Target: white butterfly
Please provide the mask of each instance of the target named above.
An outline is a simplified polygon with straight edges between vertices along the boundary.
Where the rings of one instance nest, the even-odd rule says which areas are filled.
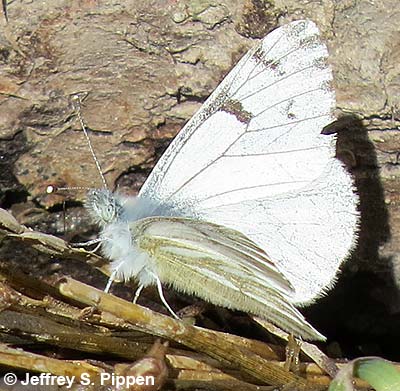
[[[334,137],[321,134],[322,128],[334,120],[331,112],[335,105],[334,94],[330,87],[332,73],[326,62],[328,53],[325,45],[320,42],[318,29],[312,21],[298,21],[276,29],[245,55],[173,141],[144,184],[137,198],[127,198],[107,190],[94,190],[88,194],[87,207],[91,214],[102,227],[101,239],[103,254],[111,259],[113,273],[106,290],[114,278],[139,280],[137,296],[145,285],[157,284],[161,298],[171,311],[162,294],[161,282],[170,285],[178,290],[194,294],[215,304],[252,313],[271,321],[285,330],[307,339],[324,339],[322,335],[310,325],[296,308],[314,301],[333,285],[339,266],[354,246],[358,219],[357,201],[351,178],[335,157]]]

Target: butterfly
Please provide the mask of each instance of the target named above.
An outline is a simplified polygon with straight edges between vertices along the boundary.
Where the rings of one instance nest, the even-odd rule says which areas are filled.
[[[104,256],[111,260],[111,275],[106,292],[114,279],[137,280],[139,286],[135,301],[144,287],[156,285],[163,302],[175,317],[174,312],[163,297],[162,284],[199,297],[214,304],[259,316],[295,335],[311,340],[323,340],[324,336],[308,323],[298,308],[312,303],[333,286],[339,267],[353,249],[356,241],[359,216],[357,210],[358,198],[354,190],[352,178],[335,156],[335,136],[321,134],[323,127],[334,121],[335,95],[331,87],[332,73],[327,63],[328,51],[314,22],[299,20],[278,28],[264,38],[240,60],[194,116],[178,134],[158,162],[136,197],[129,197],[106,189],[90,190],[87,196],[86,206],[91,216],[101,227],[99,240]]]

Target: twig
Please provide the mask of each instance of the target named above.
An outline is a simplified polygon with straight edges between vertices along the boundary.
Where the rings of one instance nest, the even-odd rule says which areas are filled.
[[[283,369],[245,348],[235,345],[225,338],[221,338],[222,333],[217,334],[211,331],[188,325],[183,322],[154,312],[150,310],[105,293],[70,278],[67,278],[58,283],[59,292],[66,297],[79,301],[89,306],[94,306],[101,311],[109,312],[114,315],[124,319],[145,332],[161,337],[169,339],[206,354],[212,357],[233,363],[258,380],[276,386],[294,383],[300,387],[313,387],[308,381]]]

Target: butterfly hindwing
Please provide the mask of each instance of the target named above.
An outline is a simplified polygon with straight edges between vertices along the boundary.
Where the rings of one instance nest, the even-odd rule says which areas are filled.
[[[293,289],[289,283],[261,249],[239,232],[214,224],[191,219],[162,217],[151,217],[131,223],[131,230],[134,234],[137,248],[144,253],[151,254],[152,269],[160,280],[180,291],[200,297],[215,304],[248,312],[268,319],[286,330],[309,339],[323,339],[322,335],[313,328],[290,302],[289,298],[293,293]]]

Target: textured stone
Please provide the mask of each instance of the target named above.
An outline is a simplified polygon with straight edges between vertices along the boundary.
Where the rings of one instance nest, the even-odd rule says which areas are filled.
[[[168,143],[254,41],[278,25],[295,19],[310,18],[318,24],[330,50],[340,112],[354,117],[339,135],[339,156],[351,166],[360,196],[362,216],[359,244],[352,261],[346,265],[344,275],[349,276],[349,286],[356,271],[379,276],[380,281],[372,289],[360,288],[358,295],[370,296],[389,313],[398,312],[400,233],[399,107],[400,85],[400,34],[398,28],[400,12],[396,1],[278,1],[143,1],[100,2],[90,1],[72,2],[60,0],[27,3],[16,0],[8,4],[10,24],[0,21],[0,140],[1,160],[6,155],[6,164],[1,165],[1,187],[2,201],[21,212],[20,193],[28,194],[30,209],[33,201],[37,208],[58,208],[63,197],[45,194],[48,182],[66,186],[101,187],[101,181],[76,117],[71,97],[79,92],[86,95],[82,108],[82,114],[107,181],[111,187],[118,185],[134,194]],[[344,321],[360,325],[366,320],[361,316],[356,320],[343,310]],[[82,200],[85,193],[71,192],[68,199]],[[46,219],[59,218],[58,214],[46,213]],[[16,153],[7,154],[13,147]]]

